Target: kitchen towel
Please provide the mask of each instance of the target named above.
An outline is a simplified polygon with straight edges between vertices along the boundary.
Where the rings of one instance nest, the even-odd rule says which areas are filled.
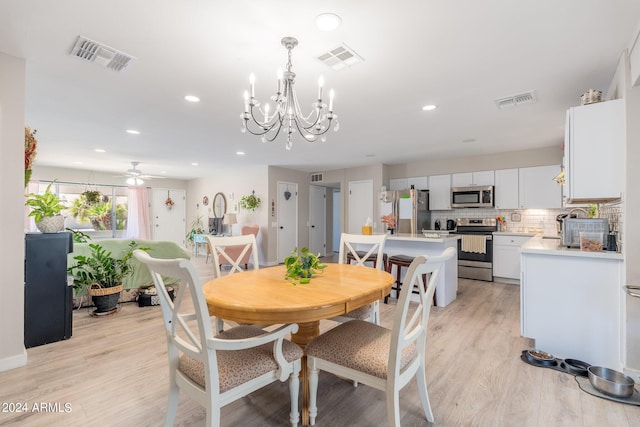
[[[461,250],[464,252],[482,253],[482,254],[486,253],[486,235],[462,235],[461,244]]]

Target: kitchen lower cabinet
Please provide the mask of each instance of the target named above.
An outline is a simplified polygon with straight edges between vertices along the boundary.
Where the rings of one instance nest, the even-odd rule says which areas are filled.
[[[532,235],[519,236],[517,235],[502,235],[494,234],[493,239],[493,276],[499,278],[504,278],[516,280],[520,280],[520,269],[521,265],[519,248],[534,236]]]
[[[622,371],[622,304],[624,297],[621,280],[623,263],[620,254],[599,253],[593,256],[575,249],[560,248],[549,250],[529,248],[537,238],[533,238],[521,250],[521,335],[535,340],[535,348],[561,358],[573,358],[595,365]]]

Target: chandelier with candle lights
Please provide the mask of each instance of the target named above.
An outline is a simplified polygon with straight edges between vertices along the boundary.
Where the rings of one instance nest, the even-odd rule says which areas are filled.
[[[248,130],[251,134],[261,136],[263,142],[273,142],[281,132],[286,136],[286,149],[290,150],[292,146],[292,135],[297,131],[307,142],[313,142],[318,140],[325,141],[327,132],[334,121],[334,132],[339,129],[337,115],[333,113],[334,90],[330,89],[328,110],[326,105],[323,101],[323,91],[324,81],[323,77],[319,77],[318,99],[312,105],[313,109],[307,116],[303,116],[294,88],[296,74],[292,72],[291,51],[298,44],[298,40],[292,37],[284,37],[280,42],[288,50],[288,61],[286,65],[286,71],[278,70],[277,81],[277,93],[270,99],[276,104],[272,112],[269,104],[267,102],[262,109],[260,103],[255,97],[255,75],[250,75],[250,90],[244,92],[244,113],[240,116],[243,120],[242,133]]]

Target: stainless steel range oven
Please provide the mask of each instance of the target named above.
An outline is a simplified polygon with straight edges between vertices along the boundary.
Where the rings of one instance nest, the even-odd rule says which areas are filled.
[[[462,236],[458,241],[458,277],[487,281],[493,281],[493,232],[497,231],[497,224],[495,218],[458,218],[456,234]]]

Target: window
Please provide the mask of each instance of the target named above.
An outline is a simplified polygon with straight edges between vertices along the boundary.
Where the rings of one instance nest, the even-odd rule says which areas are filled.
[[[61,212],[65,218],[65,228],[81,231],[90,236],[92,240],[97,240],[109,238],[124,238],[126,234],[128,201],[126,187],[103,185],[89,185],[84,184],[55,182],[51,188],[68,208]],[[36,192],[43,193],[51,181],[40,181]],[[34,224],[31,230],[35,231]]]

